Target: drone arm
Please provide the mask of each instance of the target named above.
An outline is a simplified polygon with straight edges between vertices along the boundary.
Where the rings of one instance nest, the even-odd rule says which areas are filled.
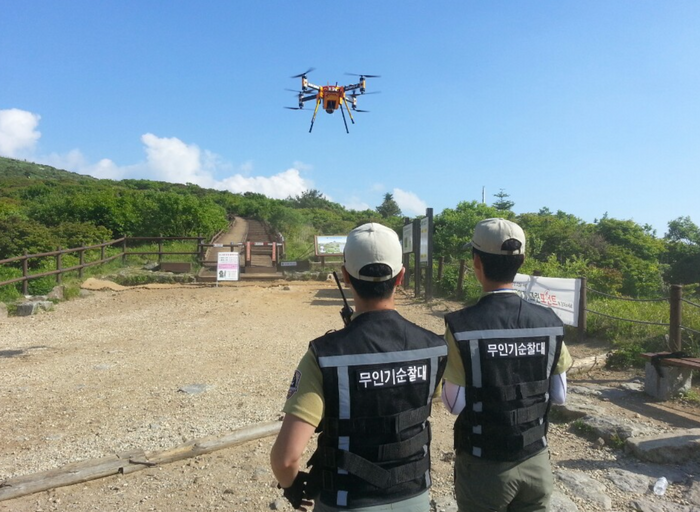
[[[353,84],[345,86],[344,85],[344,89],[347,91],[350,91],[358,89],[361,87],[361,84],[357,83],[359,84]]]

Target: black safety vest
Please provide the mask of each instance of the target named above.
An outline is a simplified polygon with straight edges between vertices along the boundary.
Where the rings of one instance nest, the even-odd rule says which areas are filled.
[[[522,461],[542,450],[547,444],[548,415],[550,404],[549,388],[552,372],[559,358],[564,332],[563,323],[551,309],[526,302],[513,292],[495,292],[484,297],[474,306],[446,315],[446,323],[457,344],[464,365],[466,381],[465,394],[467,403],[455,422],[454,433],[455,449],[485,459],[499,461]]]
[[[317,359],[323,378],[324,412],[319,429],[318,448],[310,460],[312,478],[321,488],[320,499],[324,504],[337,507],[363,507],[395,502],[420,494],[430,487],[430,429],[428,420],[433,395],[442,377],[446,363],[447,348],[443,338],[404,319],[394,309],[362,313],[348,327],[328,334],[311,342],[310,347]]]

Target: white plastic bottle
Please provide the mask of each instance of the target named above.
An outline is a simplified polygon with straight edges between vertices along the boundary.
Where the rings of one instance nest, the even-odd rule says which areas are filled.
[[[653,490],[654,494],[659,496],[664,495],[668,485],[668,480],[664,477],[662,477],[658,479],[654,485]]]

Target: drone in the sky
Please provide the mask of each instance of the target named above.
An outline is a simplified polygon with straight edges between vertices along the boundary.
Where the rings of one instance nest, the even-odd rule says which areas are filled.
[[[357,112],[367,112],[369,111],[357,109],[357,97],[365,94],[366,88],[366,78],[379,78],[379,75],[359,74],[355,74],[345,73],[354,76],[359,76],[359,81],[353,84],[338,86],[340,85],[331,85],[321,86],[310,83],[307,78],[307,74],[311,72],[315,68],[311,68],[306,71],[290,78],[301,78],[301,91],[293,91],[298,93],[298,107],[284,107],[293,110],[303,110],[304,103],[311,100],[315,100],[316,104],[314,110],[309,131],[312,131],[315,119],[319,106],[323,102],[323,109],[330,114],[331,114],[340,108],[345,126],[346,132],[349,133],[348,127],[345,115],[345,109],[347,111],[352,123],[355,123],[351,110]],[[352,94],[345,94],[348,92],[352,92]]]

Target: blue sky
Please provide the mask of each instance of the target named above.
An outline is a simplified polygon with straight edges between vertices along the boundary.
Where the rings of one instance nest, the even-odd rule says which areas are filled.
[[[280,199],[313,187],[347,208],[374,208],[391,192],[407,216],[456,207],[460,201],[481,200],[484,187],[487,204],[503,188],[519,213],[562,210],[591,223],[604,215],[652,225],[662,237],[669,221],[684,215],[700,224],[700,1],[468,1],[408,2],[172,1],[67,1],[0,0],[0,155],[45,163],[76,172],[112,179],[139,178],[192,183],[239,192],[255,191]],[[295,105],[299,80],[288,78],[315,66],[308,80],[320,85],[353,82],[346,72],[382,75],[368,81],[368,90],[382,93],[360,98],[355,124],[346,135],[340,113],[319,112],[312,134],[308,133],[313,104],[300,112],[281,108]]]

